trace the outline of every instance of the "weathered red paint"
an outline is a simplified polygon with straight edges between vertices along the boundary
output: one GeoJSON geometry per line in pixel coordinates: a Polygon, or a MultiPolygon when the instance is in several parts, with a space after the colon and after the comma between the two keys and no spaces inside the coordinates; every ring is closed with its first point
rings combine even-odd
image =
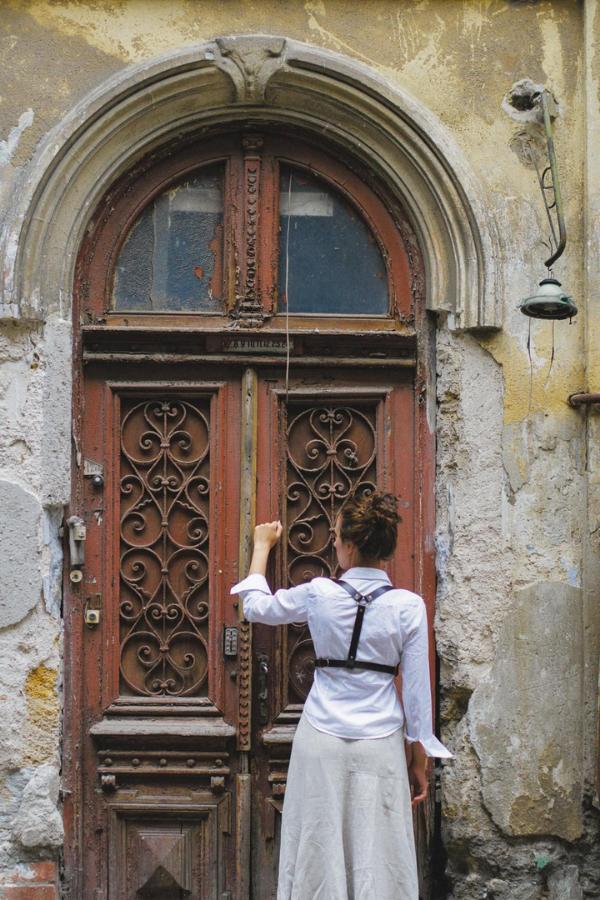
{"type": "MultiPolygon", "coordinates": [[[[227,590],[236,579],[240,532],[249,526],[240,516],[241,406],[243,369],[254,366],[258,384],[257,517],[286,516],[282,503],[287,448],[285,408],[291,399],[321,406],[324,400],[369,409],[377,446],[377,483],[401,495],[404,501],[402,535],[390,572],[394,581],[424,594],[432,623],[435,582],[433,547],[434,442],[425,413],[427,328],[419,301],[423,277],[417,246],[410,229],[373,178],[348,160],[334,160],[308,139],[287,141],[265,129],[265,133],[202,138],[148,157],[116,184],[96,213],[78,259],[75,343],[74,441],[72,513],[84,514],[88,527],[84,583],[79,588],[66,581],[65,819],[67,828],[67,878],[73,896],[119,899],[145,878],[142,825],[173,842],[176,829],[185,832],[192,873],[213,865],[220,891],[247,900],[250,856],[254,872],[254,898],[269,897],[275,877],[277,824],[282,804],[291,737],[301,710],[301,698],[289,694],[287,681],[291,649],[286,631],[261,628],[239,630],[243,646],[237,659],[222,657],[222,626],[238,626],[237,609],[227,590]],[[152,697],[120,693],[119,588],[121,555],[119,474],[122,457],[122,402],[185,397],[210,403],[210,553],[211,591],[208,692],[196,696],[152,697]],[[357,205],[376,236],[386,260],[393,314],[389,319],[291,316],[290,378],[286,393],[285,376],[285,319],[274,310],[278,243],[278,163],[280,159],[318,174],[357,205]],[[143,207],[167,186],[198,167],[220,161],[225,164],[225,252],[213,272],[213,293],[224,297],[224,315],[117,313],[110,311],[111,275],[126,233],[143,207]],[[260,654],[268,659],[266,723],[255,686],[260,654]],[[255,669],[252,715],[247,715],[240,694],[244,666],[255,669]],[[100,495],[82,469],[85,457],[104,465],[105,489],[100,495]],[[206,843],[206,857],[193,856],[204,840],[198,810],[220,835],[218,844],[206,843]],[[86,602],[101,603],[101,625],[93,630],[82,624],[86,602]],[[250,337],[269,337],[275,349],[270,355],[244,351],[250,337]],[[233,727],[233,737],[208,732],[220,720],[233,727]],[[250,753],[236,749],[241,732],[251,735],[250,753]],[[127,873],[115,880],[113,866],[120,853],[127,873]],[[207,730],[202,737],[192,732],[199,722],[207,730]],[[115,722],[122,722],[121,733],[109,736],[115,722]],[[171,738],[164,731],[168,722],[174,723],[171,738]]],[[[286,583],[282,553],[273,561],[272,578],[278,584],[286,583]]],[[[191,897],[208,897],[197,873],[191,897]]],[[[175,861],[172,877],[185,882],[187,869],[175,861]]]]}

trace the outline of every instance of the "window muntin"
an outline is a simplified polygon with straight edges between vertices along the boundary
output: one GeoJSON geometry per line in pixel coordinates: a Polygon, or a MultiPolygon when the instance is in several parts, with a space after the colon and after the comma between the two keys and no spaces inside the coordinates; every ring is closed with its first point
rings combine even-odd
{"type": "Polygon", "coordinates": [[[170,311],[213,313],[223,311],[222,296],[223,235],[224,203],[223,199],[224,165],[204,169],[168,188],[147,205],[131,228],[118,257],[113,286],[113,306],[115,310],[143,312],[170,311]]]}
{"type": "Polygon", "coordinates": [[[354,206],[340,193],[323,180],[297,167],[281,164],[280,172],[279,282],[278,286],[279,310],[284,311],[288,302],[290,314],[387,315],[389,311],[387,270],[380,248],[370,228],[354,206]]]}

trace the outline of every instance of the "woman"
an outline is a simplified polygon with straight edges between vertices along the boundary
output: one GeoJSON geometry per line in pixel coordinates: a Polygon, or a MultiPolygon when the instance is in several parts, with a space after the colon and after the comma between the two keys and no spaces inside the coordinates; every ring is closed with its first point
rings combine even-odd
{"type": "Polygon", "coordinates": [[[335,525],[335,547],[340,568],[345,571],[341,582],[323,578],[272,594],[265,578],[268,555],[283,533],[280,521],[263,524],[256,527],[249,576],[231,590],[242,595],[246,619],[273,625],[307,621],[317,656],[314,680],[293,743],[283,813],[277,900],[418,900],[418,885],[411,810],[411,786],[413,807],[427,797],[426,756],[450,757],[448,750],[432,734],[426,611],[422,599],[409,591],[392,587],[383,565],[393,554],[397,539],[397,500],[392,494],[374,493],[345,503],[335,525]],[[402,677],[402,705],[395,688],[394,676],[398,662],[402,677]]]}

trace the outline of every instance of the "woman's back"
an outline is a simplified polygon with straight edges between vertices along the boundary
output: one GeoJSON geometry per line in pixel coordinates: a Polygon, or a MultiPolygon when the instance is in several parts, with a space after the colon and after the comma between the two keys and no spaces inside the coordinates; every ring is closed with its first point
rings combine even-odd
{"type": "MultiPolygon", "coordinates": [[[[359,669],[325,668],[315,669],[315,680],[305,707],[305,714],[315,727],[330,734],[350,738],[369,738],[385,736],[402,727],[404,719],[393,677],[387,673],[359,669]]],[[[424,603],[418,596],[408,591],[396,589],[388,591],[375,599],[366,607],[357,652],[357,660],[396,666],[400,662],[404,644],[424,614],[424,603]]],[[[333,581],[325,578],[316,578],[310,584],[310,592],[307,604],[307,619],[317,658],[346,659],[348,653],[358,605],[347,591],[333,581]]],[[[390,583],[386,574],[381,570],[355,567],[344,573],[344,580],[363,594],[390,583]]]]}
{"type": "MultiPolygon", "coordinates": [[[[316,670],[314,682],[304,707],[304,714],[317,729],[340,737],[360,739],[383,737],[404,726],[408,741],[420,741],[428,754],[446,757],[450,755],[432,733],[427,620],[424,601],[412,592],[398,589],[383,594],[371,603],[365,614],[356,659],[395,665],[399,662],[402,679],[402,704],[397,696],[393,675],[360,669],[326,668],[316,670]]],[[[274,625],[308,621],[317,657],[347,658],[357,605],[349,594],[332,580],[319,578],[289,589],[281,589],[272,594],[264,576],[253,573],[233,588],[233,592],[242,594],[245,614],[249,621],[274,625]]],[[[345,571],[344,578],[361,592],[390,582],[383,569],[354,567],[345,571]]]]}

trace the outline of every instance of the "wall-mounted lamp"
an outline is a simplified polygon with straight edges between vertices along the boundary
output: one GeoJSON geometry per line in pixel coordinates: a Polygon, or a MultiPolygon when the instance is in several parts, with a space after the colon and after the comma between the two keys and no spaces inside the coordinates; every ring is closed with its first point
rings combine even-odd
{"type": "Polygon", "coordinates": [[[541,280],[538,293],[523,300],[519,307],[524,314],[533,318],[556,320],[571,318],[576,315],[578,310],[571,297],[562,291],[561,284],[557,279],[549,277],[541,280]]]}
{"type": "Polygon", "coordinates": [[[550,249],[553,251],[545,263],[549,275],[540,282],[538,292],[522,301],[518,308],[526,315],[533,318],[556,320],[571,318],[577,314],[577,308],[571,297],[564,292],[559,281],[552,276],[552,267],[565,250],[567,237],[552,130],[552,116],[556,116],[556,106],[553,96],[546,88],[531,96],[532,107],[537,107],[541,111],[547,147],[548,164],[541,172],[533,153],[531,158],[535,166],[550,227],[550,249]]]}

